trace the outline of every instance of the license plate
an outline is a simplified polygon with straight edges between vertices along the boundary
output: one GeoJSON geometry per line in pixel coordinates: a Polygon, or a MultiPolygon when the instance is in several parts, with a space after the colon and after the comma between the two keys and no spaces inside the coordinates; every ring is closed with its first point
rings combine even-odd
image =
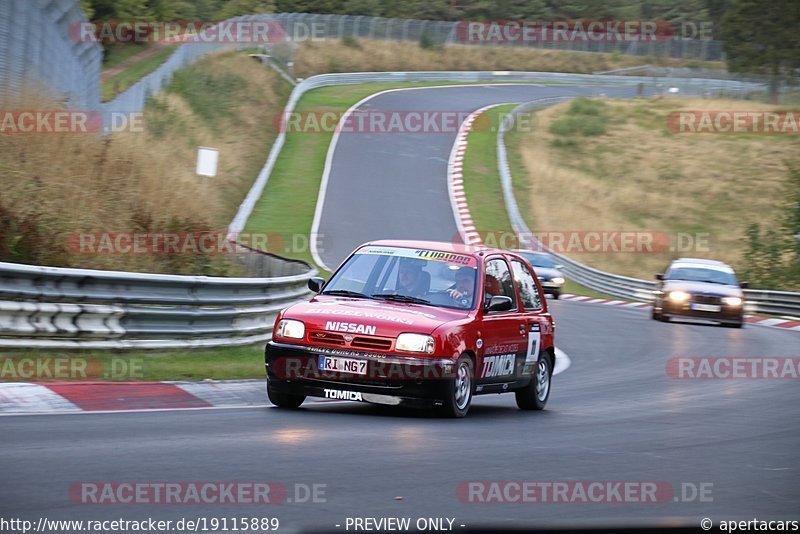
{"type": "Polygon", "coordinates": [[[367,372],[367,361],[363,360],[339,357],[331,356],[325,356],[319,355],[318,368],[323,371],[328,371],[354,374],[365,375],[367,372]]]}
{"type": "Polygon", "coordinates": [[[719,305],[702,304],[696,303],[691,305],[691,309],[696,311],[713,312],[720,312],[721,308],[719,305]]]}

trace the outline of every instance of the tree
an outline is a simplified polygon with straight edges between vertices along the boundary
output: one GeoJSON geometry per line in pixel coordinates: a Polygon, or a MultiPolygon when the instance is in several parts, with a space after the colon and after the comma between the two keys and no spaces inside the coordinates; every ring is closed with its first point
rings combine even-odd
{"type": "Polygon", "coordinates": [[[800,67],[800,35],[797,30],[800,25],[800,3],[796,0],[772,0],[765,2],[758,0],[738,0],[723,19],[721,33],[729,69],[734,72],[745,72],[765,75],[769,77],[769,97],[771,103],[778,103],[778,90],[781,83],[787,79],[798,74],[800,67]]]}
{"type": "Polygon", "coordinates": [[[216,14],[216,20],[225,20],[234,17],[244,15],[271,13],[275,11],[275,3],[271,0],[230,0],[223,5],[216,14]]]}

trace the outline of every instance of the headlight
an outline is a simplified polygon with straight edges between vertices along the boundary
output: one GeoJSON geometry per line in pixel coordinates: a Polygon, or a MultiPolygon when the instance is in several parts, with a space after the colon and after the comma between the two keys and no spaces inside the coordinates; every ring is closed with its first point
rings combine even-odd
{"type": "Polygon", "coordinates": [[[733,307],[737,307],[742,305],[742,299],[739,297],[723,297],[722,300],[725,305],[733,307]]]}
{"type": "Polygon", "coordinates": [[[397,338],[395,348],[400,351],[417,352],[431,354],[434,352],[434,340],[432,336],[412,333],[402,333],[397,338]]]}
{"type": "Polygon", "coordinates": [[[688,292],[682,291],[673,291],[669,293],[669,299],[674,302],[685,302],[689,300],[691,296],[688,292]]]}
{"type": "Polygon", "coordinates": [[[564,284],[565,280],[563,277],[555,277],[551,279],[551,282],[557,285],[561,285],[564,284]]]}
{"type": "Polygon", "coordinates": [[[303,338],[305,334],[305,326],[301,321],[288,319],[282,319],[279,323],[275,333],[276,338],[277,337],[299,339],[303,338]]]}

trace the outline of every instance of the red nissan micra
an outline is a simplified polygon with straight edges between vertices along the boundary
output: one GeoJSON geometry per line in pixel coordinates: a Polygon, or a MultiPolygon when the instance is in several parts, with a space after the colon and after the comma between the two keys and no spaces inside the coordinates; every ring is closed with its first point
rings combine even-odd
{"type": "Polygon", "coordinates": [[[309,396],[394,405],[437,407],[452,418],[467,415],[473,395],[514,392],[519,409],[543,410],[549,398],[551,378],[555,362],[554,325],[534,269],[520,256],[511,252],[479,246],[417,241],[378,241],[362,245],[345,260],[328,282],[316,277],[308,282],[311,290],[318,294],[308,302],[291,305],[277,316],[272,338],[265,350],[268,397],[273,404],[283,408],[296,408],[309,396]]]}

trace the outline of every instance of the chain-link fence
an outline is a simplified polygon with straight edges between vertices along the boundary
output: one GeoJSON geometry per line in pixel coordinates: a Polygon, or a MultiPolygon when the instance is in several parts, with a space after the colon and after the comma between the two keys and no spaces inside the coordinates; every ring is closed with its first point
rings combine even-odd
{"type": "Polygon", "coordinates": [[[71,29],[86,19],[76,0],[1,0],[0,5],[0,94],[19,95],[26,87],[37,86],[64,96],[72,105],[95,110],[100,102],[100,78],[103,56],[102,48],[98,44],[69,38],[71,29]]]}
{"type": "MultiPolygon", "coordinates": [[[[111,111],[126,112],[141,111],[147,98],[169,83],[174,72],[210,52],[235,46],[242,48],[254,45],[204,42],[182,44],[165,63],[107,104],[100,104],[100,81],[103,54],[102,49],[97,43],[75,38],[74,32],[86,19],[76,0],[3,0],[0,4],[0,91],[18,95],[30,84],[38,84],[65,97],[72,105],[90,109],[101,109],[108,115],[111,111]]],[[[281,62],[290,66],[297,43],[310,40],[372,39],[414,42],[427,42],[433,46],[459,45],[470,46],[519,46],[591,52],[608,52],[644,56],[691,58],[702,60],[716,60],[723,57],[722,44],[717,41],[677,38],[637,41],[605,39],[511,39],[501,42],[492,39],[472,38],[465,30],[467,22],[417,20],[359,16],[298,13],[284,13],[238,17],[232,21],[264,21],[281,30],[270,35],[270,51],[281,56],[281,62]]]]}

